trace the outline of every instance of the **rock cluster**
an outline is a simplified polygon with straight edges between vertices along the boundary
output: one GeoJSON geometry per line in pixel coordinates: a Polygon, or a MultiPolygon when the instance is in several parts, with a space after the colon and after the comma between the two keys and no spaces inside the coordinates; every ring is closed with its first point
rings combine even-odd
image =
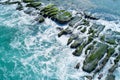
{"type": "MultiPolygon", "coordinates": [[[[81,14],[74,16],[68,11],[59,9],[56,5],[52,4],[46,5],[48,6],[43,6],[41,2],[36,1],[32,0],[22,0],[21,2],[19,1],[14,2],[8,1],[0,3],[1,4],[18,4],[17,10],[23,10],[24,8],[24,6],[21,4],[24,3],[26,4],[25,7],[34,8],[36,10],[38,10],[38,14],[39,16],[35,20],[41,23],[45,21],[44,20],[46,17],[51,18],[51,19],[59,24],[68,24],[68,27],[64,29],[62,28],[56,28],[60,30],[59,34],[58,32],[58,37],[60,37],[63,35],[68,35],[70,36],[68,40],[67,45],[70,45],[70,48],[75,49],[75,50],[72,54],[77,57],[82,55],[83,54],[87,55],[86,56],[82,67],[83,71],[90,73],[94,72],[93,73],[95,74],[101,71],[106,64],[109,60],[116,52],[116,47],[119,47],[118,50],[120,54],[120,48],[119,46],[120,42],[120,33],[115,31],[109,30],[107,30],[104,34],[104,30],[105,26],[101,24],[95,22],[92,20],[97,20],[99,19],[91,15],[86,14],[80,15],[81,14]]],[[[119,53],[114,60],[114,64],[109,70],[109,72],[106,78],[106,80],[115,80],[115,76],[113,74],[114,70],[118,67],[118,63],[120,59],[120,55],[119,53]]],[[[30,10],[24,11],[29,14],[34,10],[32,10],[28,9],[30,10]]],[[[75,63],[77,64],[75,68],[78,69],[79,69],[80,63],[75,63]]],[[[93,77],[89,77],[90,79],[93,77]]],[[[100,76],[99,78],[101,78],[100,76]]]]}

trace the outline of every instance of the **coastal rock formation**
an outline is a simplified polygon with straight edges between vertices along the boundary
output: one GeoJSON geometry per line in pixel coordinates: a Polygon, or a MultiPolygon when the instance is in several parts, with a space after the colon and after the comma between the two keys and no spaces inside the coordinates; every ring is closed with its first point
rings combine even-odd
{"type": "MultiPolygon", "coordinates": [[[[13,2],[9,1],[0,3],[1,4],[18,4],[17,10],[23,10],[25,13],[30,15],[33,11],[34,10],[36,10],[38,16],[34,20],[39,22],[40,23],[44,22],[44,20],[46,17],[51,19],[57,23],[60,24],[67,24],[67,28],[57,28],[60,32],[58,33],[58,37],[62,37],[62,35],[69,35],[69,38],[66,45],[67,45],[71,46],[69,47],[75,50],[71,53],[75,56],[78,57],[84,54],[85,60],[83,61],[82,70],[88,73],[93,73],[92,77],[90,76],[86,76],[91,80],[97,72],[98,74],[104,67],[110,59],[111,56],[112,58],[114,54],[115,55],[117,49],[119,52],[115,57],[114,63],[113,66],[107,71],[109,72],[106,78],[106,80],[115,80],[115,75],[114,77],[113,73],[118,66],[118,62],[120,61],[120,41],[120,32],[114,31],[110,29],[108,30],[104,29],[107,27],[105,25],[98,23],[97,22],[98,18],[94,17],[95,16],[85,14],[81,15],[79,14],[78,16],[77,13],[74,17],[69,11],[59,9],[56,5],[52,4],[44,5],[43,7],[42,2],[35,1],[33,0],[22,0],[21,2],[17,1],[13,2]],[[25,10],[23,9],[27,7],[29,9],[25,10]],[[23,2],[26,5],[22,5],[23,2]],[[93,21],[94,20],[96,21],[93,21]]],[[[77,69],[81,68],[80,67],[80,63],[76,63],[78,64],[74,67],[77,69]]],[[[100,80],[102,76],[104,76],[105,75],[98,76],[100,80]]]]}

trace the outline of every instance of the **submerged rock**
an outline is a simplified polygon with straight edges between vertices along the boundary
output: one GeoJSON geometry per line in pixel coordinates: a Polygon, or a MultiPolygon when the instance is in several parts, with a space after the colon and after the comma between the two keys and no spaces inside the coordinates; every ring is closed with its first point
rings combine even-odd
{"type": "Polygon", "coordinates": [[[76,16],[69,22],[69,26],[73,26],[72,27],[83,18],[80,18],[82,17],[76,16]]]}

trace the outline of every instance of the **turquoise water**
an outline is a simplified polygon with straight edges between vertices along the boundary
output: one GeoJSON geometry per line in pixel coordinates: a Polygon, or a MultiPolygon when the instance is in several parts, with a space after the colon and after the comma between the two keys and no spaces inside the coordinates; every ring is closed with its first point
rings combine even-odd
{"type": "MultiPolygon", "coordinates": [[[[67,39],[63,37],[64,39],[65,40],[58,39],[57,35],[58,31],[56,30],[57,24],[46,18],[46,22],[42,24],[39,24],[33,21],[33,20],[35,16],[30,16],[26,14],[21,11],[16,11],[16,5],[0,5],[0,80],[84,80],[83,75],[87,73],[82,73],[80,69],[80,71],[75,70],[74,67],[79,60],[82,60],[79,58],[77,58],[72,55],[72,50],[68,47],[70,46],[66,46],[66,41],[67,39]]],[[[100,15],[104,13],[106,15],[102,16],[106,19],[110,20],[112,19],[113,20],[113,14],[115,18],[119,18],[120,12],[119,14],[120,10],[119,7],[120,1],[116,0],[83,0],[86,1],[80,4],[85,6],[80,8],[94,9],[90,11],[99,15],[100,15]],[[108,18],[107,14],[112,17],[112,18],[108,18]],[[86,2],[90,4],[89,7],[86,3],[86,2]]],[[[117,80],[119,79],[120,73],[117,69],[115,75],[116,73],[117,80]]],[[[78,4],[79,1],[82,1],[80,0],[76,0],[76,4],[75,2],[74,5],[78,4]]],[[[67,2],[65,2],[64,5],[69,6],[67,2]]],[[[79,6],[76,6],[78,7],[73,6],[74,8],[78,8],[79,6]]],[[[71,9],[73,8],[68,8],[71,9]]]]}

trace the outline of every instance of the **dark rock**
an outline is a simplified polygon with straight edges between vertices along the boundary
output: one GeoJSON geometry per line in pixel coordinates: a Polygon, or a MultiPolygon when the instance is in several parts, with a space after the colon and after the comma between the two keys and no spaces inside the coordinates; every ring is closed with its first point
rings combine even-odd
{"type": "Polygon", "coordinates": [[[62,31],[64,29],[60,27],[55,28],[60,31],[62,31]]]}
{"type": "Polygon", "coordinates": [[[84,19],[81,21],[81,25],[84,25],[89,26],[89,22],[90,23],[88,20],[84,19]]]}
{"type": "Polygon", "coordinates": [[[88,80],[92,80],[92,76],[85,76],[88,80]]]}
{"type": "Polygon", "coordinates": [[[26,5],[28,7],[32,7],[37,8],[35,7],[41,6],[41,2],[32,2],[26,5]]]}
{"type": "Polygon", "coordinates": [[[72,34],[72,31],[68,29],[64,29],[66,30],[62,30],[59,34],[58,32],[58,37],[61,37],[63,35],[72,34]]]}
{"type": "Polygon", "coordinates": [[[100,18],[97,18],[91,15],[84,13],[85,18],[87,18],[93,20],[98,20],[100,18]]]}
{"type": "Polygon", "coordinates": [[[21,3],[19,3],[16,9],[17,10],[23,10],[23,7],[21,3]]]}
{"type": "Polygon", "coordinates": [[[103,76],[103,74],[100,74],[98,77],[98,79],[101,79],[103,76]]]}
{"type": "Polygon", "coordinates": [[[77,63],[76,67],[75,65],[75,69],[79,69],[80,65],[80,63],[77,63]]]}
{"type": "Polygon", "coordinates": [[[67,42],[67,46],[68,45],[75,39],[71,37],[70,37],[67,42]]]}
{"type": "Polygon", "coordinates": [[[32,2],[34,2],[34,0],[23,0],[23,2],[27,3],[32,2]]]}

